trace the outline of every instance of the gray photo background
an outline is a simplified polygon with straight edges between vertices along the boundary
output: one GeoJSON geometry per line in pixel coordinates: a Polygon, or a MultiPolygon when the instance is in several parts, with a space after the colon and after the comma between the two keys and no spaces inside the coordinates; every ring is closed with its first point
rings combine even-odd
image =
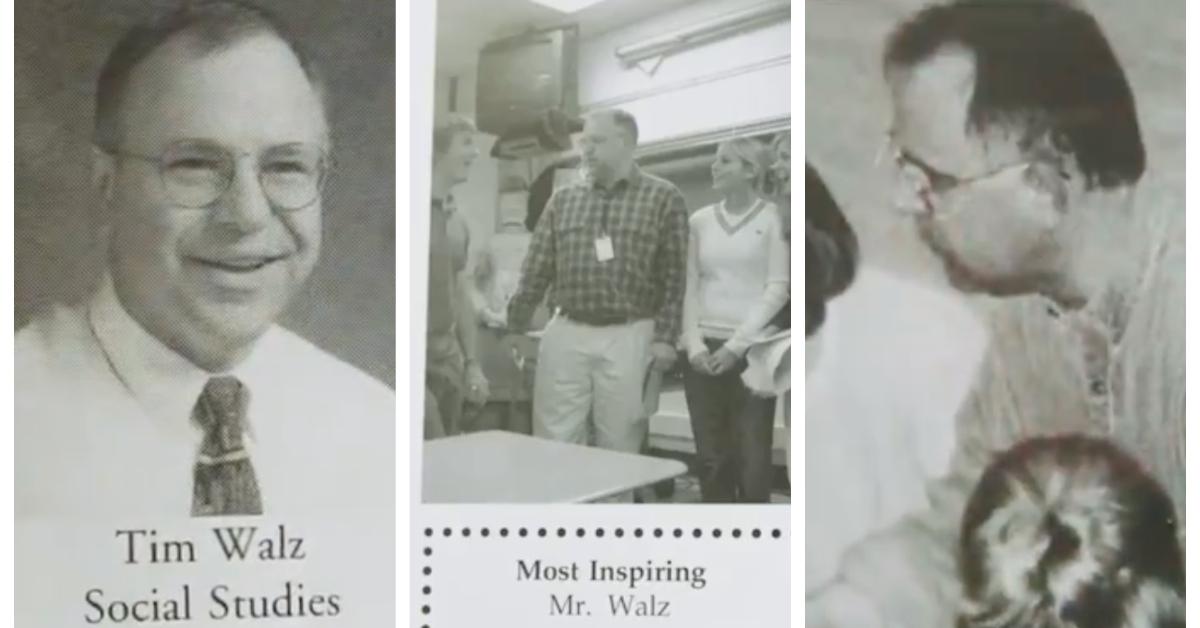
{"type": "MultiPolygon", "coordinates": [[[[324,204],[324,240],[322,258],[307,288],[299,295],[281,323],[388,384],[394,385],[395,290],[394,3],[374,1],[258,0],[282,18],[315,57],[328,82],[330,117],[337,166],[326,189],[324,204]]],[[[90,186],[90,142],[95,78],[107,53],[127,28],[147,15],[148,7],[172,3],[131,0],[17,0],[15,12],[15,317],[18,328],[40,309],[54,302],[74,302],[86,297],[104,265],[95,235],[94,202],[90,186]]]]}
{"type": "MultiPolygon", "coordinates": [[[[866,260],[883,267],[941,282],[940,270],[912,232],[911,222],[890,209],[891,176],[887,160],[874,164],[891,119],[889,103],[880,64],[886,37],[897,24],[927,4],[926,0],[805,0],[806,158],[818,168],[861,237],[866,260]]],[[[1185,175],[1185,45],[1184,0],[1076,0],[1095,16],[1126,72],[1134,93],[1148,160],[1147,172],[1138,189],[1140,203],[1173,206],[1183,212],[1185,175]]]]}

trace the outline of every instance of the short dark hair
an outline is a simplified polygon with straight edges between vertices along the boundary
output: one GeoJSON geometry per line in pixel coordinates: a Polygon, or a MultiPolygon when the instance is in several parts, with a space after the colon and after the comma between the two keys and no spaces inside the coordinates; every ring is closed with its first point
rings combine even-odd
{"type": "Polygon", "coordinates": [[[824,322],[828,301],[845,291],[853,281],[858,265],[859,249],[856,235],[827,187],[814,167],[806,162],[805,204],[806,306],[805,331],[807,337],[816,332],[824,322]]]}
{"type": "Polygon", "coordinates": [[[1111,187],[1135,183],[1144,174],[1146,158],[1132,92],[1121,66],[1095,19],[1086,11],[1061,0],[960,0],[926,8],[896,29],[887,42],[884,58],[885,71],[893,67],[912,67],[948,45],[960,45],[974,54],[975,80],[968,113],[968,129],[978,131],[996,123],[1011,125],[1021,134],[1021,149],[1026,150],[1045,137],[1061,155],[1073,155],[1089,186],[1111,187]]]}
{"type": "Polygon", "coordinates": [[[298,41],[276,17],[264,9],[243,0],[186,0],[170,11],[159,14],[127,31],[111,52],[102,67],[98,78],[95,103],[94,141],[99,147],[112,148],[119,140],[119,110],[133,70],[155,51],[177,36],[186,34],[193,37],[200,53],[209,53],[229,46],[251,35],[268,33],[282,41],[294,54],[306,76],[320,95],[322,81],[313,63],[298,41]]]}
{"type": "Polygon", "coordinates": [[[639,131],[638,124],[635,117],[624,109],[613,108],[593,112],[588,116],[607,115],[613,123],[627,133],[630,137],[633,145],[637,145],[639,138],[639,131]]]}

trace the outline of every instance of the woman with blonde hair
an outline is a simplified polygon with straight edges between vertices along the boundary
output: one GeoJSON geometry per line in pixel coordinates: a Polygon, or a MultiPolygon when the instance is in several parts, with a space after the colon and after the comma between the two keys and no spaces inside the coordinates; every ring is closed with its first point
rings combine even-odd
{"type": "Polygon", "coordinates": [[[721,201],[697,210],[689,219],[688,271],[683,320],[683,338],[688,359],[684,370],[685,392],[696,445],[702,497],[705,502],[764,502],[769,501],[772,441],[775,398],[753,395],[741,379],[747,350],[788,299],[789,273],[788,253],[778,208],[760,194],[772,161],[768,147],[753,138],[743,137],[721,142],[712,166],[713,186],[723,197],[721,201]]]}

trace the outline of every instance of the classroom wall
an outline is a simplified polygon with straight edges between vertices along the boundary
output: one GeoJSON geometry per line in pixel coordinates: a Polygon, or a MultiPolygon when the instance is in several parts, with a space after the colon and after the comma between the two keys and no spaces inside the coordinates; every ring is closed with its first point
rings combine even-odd
{"type": "MultiPolygon", "coordinates": [[[[668,56],[652,75],[637,68],[623,68],[614,53],[617,48],[751,6],[762,4],[762,0],[702,0],[620,27],[584,38],[580,43],[579,86],[581,108],[621,107],[638,116],[642,145],[738,125],[790,116],[790,22],[786,20],[668,56]]],[[[510,173],[532,178],[549,160],[540,158],[532,167],[526,162],[500,162],[486,157],[476,162],[469,181],[455,189],[457,203],[468,219],[475,242],[481,242],[494,232],[497,183],[510,173]]],[[[458,72],[458,113],[474,114],[475,69],[472,65],[458,72]]],[[[448,111],[450,75],[439,73],[436,79],[435,111],[448,111]]],[[[485,156],[495,138],[486,137],[482,146],[485,156]]],[[[708,198],[702,190],[692,196],[708,198]]],[[[690,187],[702,184],[689,180],[690,187]]]]}
{"type": "Polygon", "coordinates": [[[626,109],[638,118],[644,144],[736,125],[747,124],[790,115],[790,21],[785,20],[666,56],[652,75],[636,67],[624,68],[613,52],[618,48],[699,23],[745,8],[763,4],[761,0],[704,0],[586,39],[580,47],[580,103],[587,109],[614,106],[626,109]]]}

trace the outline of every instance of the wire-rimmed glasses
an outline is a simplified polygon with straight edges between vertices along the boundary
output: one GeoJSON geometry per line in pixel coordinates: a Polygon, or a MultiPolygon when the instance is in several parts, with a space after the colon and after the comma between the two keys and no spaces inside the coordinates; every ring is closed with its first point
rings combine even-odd
{"type": "MultiPolygon", "coordinates": [[[[1032,162],[1021,161],[1002,166],[977,175],[967,176],[959,176],[947,173],[935,168],[897,145],[890,134],[881,147],[879,157],[887,155],[897,178],[896,183],[903,187],[903,191],[922,201],[925,209],[939,219],[958,212],[934,211],[932,197],[942,196],[950,192],[986,181],[1017,169],[1030,166],[1032,162]]],[[[956,206],[959,211],[965,206],[960,204],[956,206]]]]}
{"type": "Polygon", "coordinates": [[[299,210],[314,204],[321,195],[329,167],[329,158],[321,146],[305,143],[289,143],[271,147],[259,153],[235,153],[216,143],[203,140],[184,140],[170,143],[158,156],[107,147],[104,152],[121,157],[141,160],[156,165],[164,192],[170,203],[187,208],[208,208],[227,192],[235,176],[237,158],[248,157],[257,159],[257,177],[264,194],[274,209],[286,211],[299,210]]]}

